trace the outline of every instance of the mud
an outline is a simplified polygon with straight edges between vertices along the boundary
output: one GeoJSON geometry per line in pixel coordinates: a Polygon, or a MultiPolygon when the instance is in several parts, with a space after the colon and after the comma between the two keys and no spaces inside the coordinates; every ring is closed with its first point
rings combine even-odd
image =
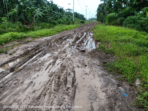
{"type": "Polygon", "coordinates": [[[99,43],[94,41],[93,36],[93,29],[96,23],[92,23],[90,24],[86,24],[76,29],[68,31],[63,32],[56,35],[39,39],[29,43],[27,43],[15,48],[16,52],[15,54],[11,56],[7,54],[0,54],[0,59],[0,111],[65,111],[132,111],[130,110],[139,111],[143,111],[130,104],[137,98],[134,88],[130,87],[127,83],[115,80],[115,77],[111,75],[101,66],[102,62],[101,59],[103,56],[102,54],[96,51],[96,49],[99,45],[99,43]],[[128,96],[122,94],[123,89],[128,96]]]}

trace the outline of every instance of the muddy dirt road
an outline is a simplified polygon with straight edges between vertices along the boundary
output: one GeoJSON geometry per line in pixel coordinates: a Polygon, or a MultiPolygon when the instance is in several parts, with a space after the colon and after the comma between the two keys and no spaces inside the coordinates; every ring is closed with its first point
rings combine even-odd
{"type": "Polygon", "coordinates": [[[99,53],[95,50],[99,45],[99,43],[95,42],[93,38],[93,29],[96,23],[91,23],[70,31],[66,31],[53,36],[42,38],[26,44],[22,44],[21,46],[15,48],[16,53],[11,56],[7,54],[0,54],[0,59],[0,111],[6,110],[9,111],[132,111],[130,110],[141,111],[135,107],[130,104],[135,98],[135,93],[133,89],[124,82],[120,82],[114,79],[114,77],[109,74],[103,69],[101,65],[102,63],[99,58],[99,53]]]}

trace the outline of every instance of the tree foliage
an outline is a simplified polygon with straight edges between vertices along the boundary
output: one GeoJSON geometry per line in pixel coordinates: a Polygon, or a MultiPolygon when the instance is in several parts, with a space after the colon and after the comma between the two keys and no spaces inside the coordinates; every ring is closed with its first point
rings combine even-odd
{"type": "Polygon", "coordinates": [[[145,31],[148,32],[147,28],[146,28],[145,24],[147,24],[147,18],[146,18],[148,15],[148,0],[100,0],[104,2],[98,6],[97,13],[97,20],[108,24],[117,25],[123,25],[127,27],[134,28],[141,31],[145,31]]]}
{"type": "Polygon", "coordinates": [[[106,23],[108,24],[112,24],[117,18],[117,14],[115,13],[111,13],[107,15],[106,18],[106,23]]]}
{"type": "MultiPolygon", "coordinates": [[[[52,23],[54,21],[63,20],[68,21],[72,21],[72,14],[71,12],[67,12],[62,8],[53,3],[53,1],[43,0],[0,0],[0,18],[5,17],[7,18],[9,22],[13,23],[14,22],[20,22],[24,25],[28,25],[30,26],[34,23],[43,23],[41,22],[48,23],[52,23]]],[[[80,14],[75,12],[75,17],[82,20],[85,20],[84,15],[80,14]]],[[[1,22],[2,22],[2,18],[0,21],[1,22]]]]}

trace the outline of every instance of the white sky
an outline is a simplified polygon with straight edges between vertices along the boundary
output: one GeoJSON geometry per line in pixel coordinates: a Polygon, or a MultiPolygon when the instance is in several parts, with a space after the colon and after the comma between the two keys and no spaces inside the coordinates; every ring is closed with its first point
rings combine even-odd
{"type": "MultiPolygon", "coordinates": [[[[96,11],[98,7],[98,5],[102,2],[99,0],[74,0],[75,8],[74,6],[75,10],[74,8],[75,12],[77,12],[83,14],[85,17],[86,19],[86,7],[84,6],[88,6],[87,9],[87,18],[88,20],[90,16],[90,19],[92,17],[96,17],[97,12],[96,11]]],[[[59,6],[64,8],[65,9],[69,8],[72,9],[73,9],[73,0],[53,0],[53,2],[59,6]],[[68,5],[69,2],[71,5],[68,5]]],[[[51,0],[47,0],[49,1],[51,0]]]]}

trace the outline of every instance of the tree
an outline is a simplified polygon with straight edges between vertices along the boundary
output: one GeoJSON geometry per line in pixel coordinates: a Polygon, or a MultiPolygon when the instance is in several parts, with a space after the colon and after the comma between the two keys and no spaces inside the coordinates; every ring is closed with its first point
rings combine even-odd
{"type": "MultiPolygon", "coordinates": [[[[39,23],[44,22],[48,23],[53,21],[57,21],[58,19],[62,19],[62,18],[71,20],[71,16],[72,14],[71,12],[67,12],[62,8],[58,6],[53,1],[43,0],[1,0],[0,3],[0,17],[5,17],[7,18],[9,22],[20,22],[24,25],[29,25],[29,26],[33,24],[34,23],[39,23]]],[[[85,20],[84,16],[78,13],[77,12],[75,17],[76,17],[80,19],[85,20]]],[[[0,21],[1,22],[2,22],[1,18],[0,21]]]]}
{"type": "Polygon", "coordinates": [[[105,18],[107,14],[112,13],[118,13],[118,17],[127,18],[129,16],[137,15],[135,14],[140,12],[138,11],[140,11],[143,9],[141,8],[148,7],[148,0],[101,0],[101,1],[105,2],[103,3],[98,6],[97,13],[97,20],[103,22],[105,21],[105,18]]]}

